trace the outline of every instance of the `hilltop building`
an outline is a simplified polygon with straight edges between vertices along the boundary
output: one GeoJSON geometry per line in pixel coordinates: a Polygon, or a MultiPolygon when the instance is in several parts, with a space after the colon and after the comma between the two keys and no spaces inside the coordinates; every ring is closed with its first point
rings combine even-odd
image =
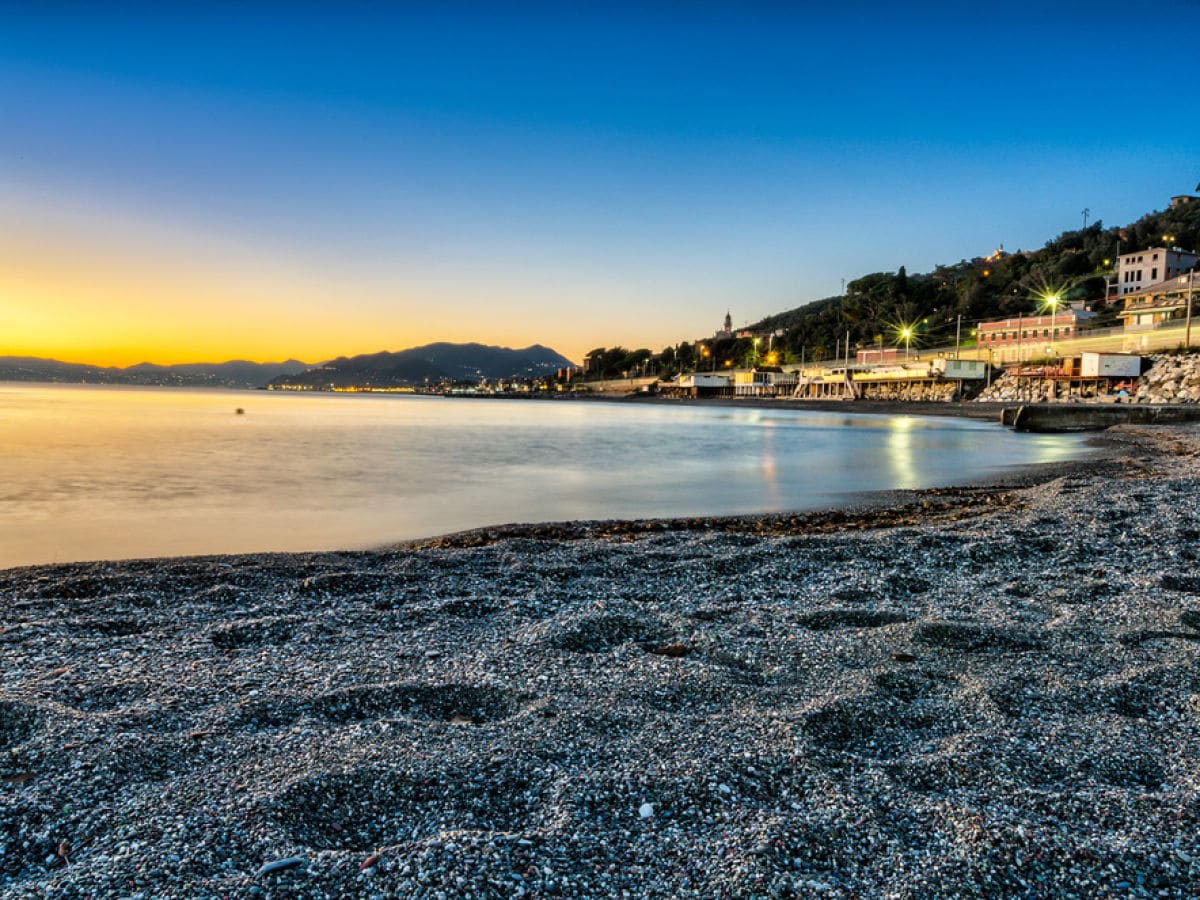
{"type": "Polygon", "coordinates": [[[713,335],[713,339],[718,340],[727,339],[734,336],[731,314],[727,309],[722,328],[717,330],[713,335]]]}
{"type": "Polygon", "coordinates": [[[1162,247],[1153,247],[1124,254],[1119,257],[1117,272],[1119,293],[1122,297],[1140,292],[1160,282],[1168,281],[1195,268],[1198,258],[1196,253],[1162,247]]]}

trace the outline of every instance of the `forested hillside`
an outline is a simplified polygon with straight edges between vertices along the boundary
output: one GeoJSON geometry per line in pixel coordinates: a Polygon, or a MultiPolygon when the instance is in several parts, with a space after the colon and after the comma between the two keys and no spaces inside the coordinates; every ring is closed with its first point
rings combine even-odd
{"type": "Polygon", "coordinates": [[[749,338],[681,342],[652,357],[650,351],[599,347],[589,356],[598,363],[589,374],[615,377],[639,364],[663,375],[694,368],[717,370],[767,361],[768,351],[774,351],[773,362],[790,363],[831,358],[849,333],[851,347],[904,345],[903,329],[910,328],[912,346],[953,346],[960,321],[963,345],[973,343],[972,329],[979,320],[1036,312],[1046,296],[1055,295],[1065,302],[1083,300],[1099,314],[1098,326],[1114,321],[1117,304],[1104,301],[1105,273],[1111,278],[1117,254],[1167,244],[1191,250],[1200,247],[1200,200],[1147,214],[1129,226],[1106,228],[1100,220],[1082,229],[1062,233],[1037,251],[995,252],[989,256],[938,266],[931,273],[909,274],[902,265],[898,271],[868,273],[846,284],[846,294],[817,300],[756,322],[748,330],[773,336],[757,345],[749,338]]]}
{"type": "Polygon", "coordinates": [[[971,329],[978,320],[1036,312],[1046,296],[1055,295],[1066,301],[1083,300],[1100,315],[1101,324],[1111,319],[1117,310],[1107,308],[1104,296],[1105,277],[1110,277],[1118,254],[1165,244],[1191,249],[1200,246],[1200,201],[1149,214],[1124,228],[1106,228],[1098,221],[1084,229],[1061,233],[1038,251],[997,254],[937,267],[932,273],[908,274],[902,266],[896,273],[871,273],[848,283],[845,296],[826,299],[755,323],[752,330],[786,329],[781,342],[787,354],[829,354],[849,330],[852,346],[892,345],[900,342],[900,329],[911,325],[915,343],[953,345],[960,315],[964,344],[971,341],[971,329]]]}

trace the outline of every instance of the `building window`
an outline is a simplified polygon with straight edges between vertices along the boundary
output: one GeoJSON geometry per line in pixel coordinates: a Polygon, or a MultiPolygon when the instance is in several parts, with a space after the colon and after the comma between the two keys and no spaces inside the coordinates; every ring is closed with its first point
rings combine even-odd
{"type": "Polygon", "coordinates": [[[1157,268],[1152,268],[1151,273],[1151,280],[1153,281],[1157,280],[1157,268]]]}

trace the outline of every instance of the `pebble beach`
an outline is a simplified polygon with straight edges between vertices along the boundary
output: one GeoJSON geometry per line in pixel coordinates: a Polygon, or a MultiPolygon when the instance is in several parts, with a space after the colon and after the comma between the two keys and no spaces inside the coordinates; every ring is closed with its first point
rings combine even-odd
{"type": "Polygon", "coordinates": [[[835,897],[1200,897],[1200,518],[1200,428],[1112,430],[1098,457],[994,484],[899,493],[858,508],[800,515],[501,527],[367,552],[170,559],[0,569],[0,898],[32,897],[835,897]]]}

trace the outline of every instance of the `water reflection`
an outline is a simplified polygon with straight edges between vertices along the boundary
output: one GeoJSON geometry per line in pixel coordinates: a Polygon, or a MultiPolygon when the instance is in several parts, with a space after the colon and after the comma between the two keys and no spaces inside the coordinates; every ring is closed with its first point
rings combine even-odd
{"type": "Polygon", "coordinates": [[[885,444],[887,452],[886,458],[894,486],[899,489],[911,489],[918,486],[917,472],[913,456],[912,420],[905,416],[898,416],[888,420],[888,433],[885,444]]]}
{"type": "Polygon", "coordinates": [[[855,491],[918,487],[970,480],[1011,466],[1078,456],[1082,437],[1014,435],[990,423],[800,411],[555,402],[505,401],[108,388],[20,386],[0,392],[0,566],[59,560],[201,553],[358,547],[489,524],[581,518],[713,515],[816,508],[838,502],[855,491]]]}
{"type": "Polygon", "coordinates": [[[761,431],[762,440],[760,452],[760,473],[763,484],[764,496],[766,503],[765,508],[772,509],[779,509],[783,502],[781,489],[779,483],[776,456],[774,422],[764,422],[764,427],[761,431]]]}

